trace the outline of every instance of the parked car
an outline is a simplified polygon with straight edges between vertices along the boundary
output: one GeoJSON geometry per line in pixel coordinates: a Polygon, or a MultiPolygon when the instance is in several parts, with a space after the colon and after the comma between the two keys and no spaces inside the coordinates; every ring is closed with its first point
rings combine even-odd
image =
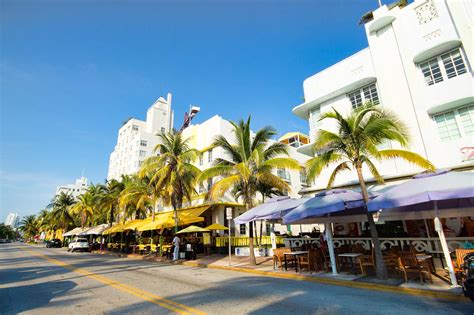
{"type": "Polygon", "coordinates": [[[75,251],[86,251],[90,252],[91,250],[87,239],[85,238],[76,238],[70,243],[68,247],[68,251],[74,252],[75,251]]]}
{"type": "Polygon", "coordinates": [[[60,239],[52,239],[48,241],[47,240],[46,247],[49,248],[60,248],[62,247],[62,243],[60,239]]]}

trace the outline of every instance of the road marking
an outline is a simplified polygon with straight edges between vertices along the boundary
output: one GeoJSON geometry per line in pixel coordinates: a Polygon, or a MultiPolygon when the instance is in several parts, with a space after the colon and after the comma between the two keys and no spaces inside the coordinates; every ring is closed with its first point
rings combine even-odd
{"type": "Polygon", "coordinates": [[[85,269],[78,268],[59,260],[37,252],[33,250],[22,247],[24,250],[51,263],[72,271],[83,275],[117,289],[128,293],[152,303],[163,307],[173,311],[179,314],[192,314],[205,315],[206,313],[194,308],[164,298],[159,296],[139,289],[111,279],[89,271],[85,269]]]}

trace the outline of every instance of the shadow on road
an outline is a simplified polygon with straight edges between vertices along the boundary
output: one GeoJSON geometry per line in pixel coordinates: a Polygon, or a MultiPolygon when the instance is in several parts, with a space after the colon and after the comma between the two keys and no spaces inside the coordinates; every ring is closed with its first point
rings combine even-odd
{"type": "MultiPolygon", "coordinates": [[[[55,297],[64,295],[78,285],[73,282],[68,280],[63,281],[54,281],[36,284],[18,286],[0,289],[0,314],[15,314],[39,308],[48,304],[55,297]]],[[[69,297],[62,301],[55,302],[55,305],[73,305],[79,300],[76,298],[71,298],[69,297]]]]}

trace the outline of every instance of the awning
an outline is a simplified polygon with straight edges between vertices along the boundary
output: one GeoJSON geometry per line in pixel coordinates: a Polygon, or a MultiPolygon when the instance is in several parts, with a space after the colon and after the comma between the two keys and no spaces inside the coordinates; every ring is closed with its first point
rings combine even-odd
{"type": "Polygon", "coordinates": [[[184,229],[177,232],[176,234],[193,233],[203,233],[210,232],[210,230],[196,226],[191,225],[191,226],[188,227],[184,229]]]}
{"type": "Polygon", "coordinates": [[[108,229],[108,224],[103,224],[96,226],[90,228],[90,229],[83,231],[85,232],[80,233],[80,235],[99,235],[103,233],[104,231],[108,229]]]}
{"type": "MultiPolygon", "coordinates": [[[[198,217],[200,215],[211,207],[211,205],[202,205],[198,206],[190,207],[178,210],[178,225],[180,226],[204,221],[204,218],[198,217]]],[[[155,221],[150,222],[146,224],[142,225],[137,228],[138,231],[142,231],[159,229],[172,227],[176,225],[174,217],[174,211],[168,211],[166,212],[162,212],[155,215],[155,221]]]]}
{"type": "Polygon", "coordinates": [[[213,224],[212,224],[206,227],[206,229],[211,230],[229,230],[229,228],[225,226],[220,224],[215,223],[213,224]]]}
{"type": "Polygon", "coordinates": [[[107,235],[107,234],[111,234],[120,232],[124,232],[123,231],[124,224],[120,223],[104,231],[102,234],[107,235]]]}
{"type": "Polygon", "coordinates": [[[78,235],[84,231],[86,230],[81,228],[82,227],[78,227],[76,228],[75,228],[63,234],[63,236],[73,236],[78,235]]]}
{"type": "Polygon", "coordinates": [[[142,219],[136,219],[138,220],[133,220],[126,223],[125,224],[123,228],[123,230],[133,230],[137,229],[137,228],[145,223],[150,222],[151,222],[151,219],[146,219],[140,220],[142,219]]]}

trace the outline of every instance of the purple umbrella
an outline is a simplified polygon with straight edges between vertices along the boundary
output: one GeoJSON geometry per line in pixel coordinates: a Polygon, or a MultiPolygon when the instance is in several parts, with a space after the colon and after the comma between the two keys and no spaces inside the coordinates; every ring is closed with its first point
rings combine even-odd
{"type": "Polygon", "coordinates": [[[449,251],[448,246],[439,217],[445,212],[451,216],[474,215],[474,173],[470,172],[458,173],[460,172],[436,171],[438,172],[416,175],[414,178],[388,190],[371,201],[367,205],[369,211],[376,211],[383,209],[381,215],[395,218],[397,215],[402,217],[408,214],[421,214],[425,218],[434,218],[435,228],[438,234],[449,271],[452,284],[456,286],[457,282],[449,251]]]}
{"type": "Polygon", "coordinates": [[[311,223],[316,218],[326,217],[330,215],[357,214],[361,211],[355,210],[358,209],[365,213],[363,197],[359,192],[343,189],[335,189],[333,190],[323,191],[289,212],[283,216],[283,221],[285,224],[296,223],[311,223]]]}
{"type": "Polygon", "coordinates": [[[244,224],[252,221],[259,220],[278,220],[282,218],[282,216],[292,209],[293,209],[310,198],[301,198],[297,199],[291,198],[287,196],[283,196],[279,197],[275,197],[268,200],[268,201],[253,208],[233,220],[237,224],[244,224]]]}
{"type": "Polygon", "coordinates": [[[369,202],[367,206],[369,211],[377,211],[380,209],[389,209],[398,208],[397,211],[413,211],[430,209],[434,209],[435,201],[438,209],[451,208],[465,208],[474,206],[474,173],[468,172],[459,173],[459,172],[438,171],[434,173],[427,173],[414,176],[413,179],[407,181],[388,190],[369,202]]]}

